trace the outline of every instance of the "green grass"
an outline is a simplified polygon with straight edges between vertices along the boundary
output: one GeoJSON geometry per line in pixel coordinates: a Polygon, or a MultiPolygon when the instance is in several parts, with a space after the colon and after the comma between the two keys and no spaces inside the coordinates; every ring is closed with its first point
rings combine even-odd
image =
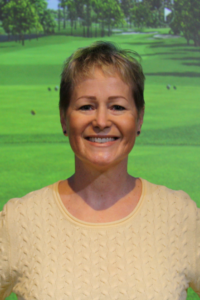
{"type": "MultiPolygon", "coordinates": [[[[0,158],[1,172],[0,209],[10,198],[23,196],[29,192],[70,176],[74,171],[74,156],[67,139],[63,136],[59,120],[58,107],[59,92],[54,90],[55,86],[59,85],[61,71],[63,62],[75,49],[89,45],[97,39],[92,38],[88,39],[66,36],[50,36],[26,42],[24,47],[15,42],[5,43],[0,43],[0,92],[1,96],[0,109],[0,158]],[[30,110],[35,110],[36,114],[32,115],[30,110]],[[51,93],[46,89],[51,86],[51,93]]],[[[137,140],[134,148],[130,154],[128,168],[130,174],[142,177],[154,183],[165,185],[173,189],[186,191],[200,208],[199,192],[200,170],[199,156],[200,138],[200,88],[199,83],[200,49],[192,46],[187,46],[183,38],[169,39],[153,38],[153,34],[147,32],[140,35],[116,35],[102,39],[115,42],[123,48],[135,50],[142,56],[142,63],[146,76],[145,99],[146,103],[144,123],[141,135],[137,140]],[[166,84],[178,87],[175,89],[166,90],[166,84]]],[[[194,300],[200,298],[189,288],[187,300],[194,300]]],[[[168,34],[168,28],[151,30],[164,34],[168,34]]],[[[13,293],[8,299],[17,299],[13,293]]]]}

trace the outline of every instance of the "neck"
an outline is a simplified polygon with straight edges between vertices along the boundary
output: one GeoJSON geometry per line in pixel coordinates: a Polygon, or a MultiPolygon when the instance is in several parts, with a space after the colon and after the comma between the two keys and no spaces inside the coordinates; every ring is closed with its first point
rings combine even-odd
{"type": "Polygon", "coordinates": [[[99,210],[106,209],[115,204],[119,200],[126,196],[127,194],[131,192],[135,185],[135,178],[131,176],[127,173],[127,165],[128,159],[125,161],[123,161],[118,164],[103,170],[97,169],[91,166],[85,164],[77,158],[75,158],[75,173],[72,177],[67,180],[69,184],[74,193],[78,194],[85,202],[95,210],[99,210]]]}

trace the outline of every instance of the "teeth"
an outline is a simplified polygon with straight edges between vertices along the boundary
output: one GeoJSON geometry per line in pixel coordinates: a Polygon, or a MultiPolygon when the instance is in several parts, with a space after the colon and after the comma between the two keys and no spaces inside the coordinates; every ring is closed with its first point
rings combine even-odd
{"type": "Polygon", "coordinates": [[[114,141],[116,139],[114,138],[96,138],[92,137],[87,139],[91,140],[90,141],[98,143],[105,143],[110,141],[114,141]]]}

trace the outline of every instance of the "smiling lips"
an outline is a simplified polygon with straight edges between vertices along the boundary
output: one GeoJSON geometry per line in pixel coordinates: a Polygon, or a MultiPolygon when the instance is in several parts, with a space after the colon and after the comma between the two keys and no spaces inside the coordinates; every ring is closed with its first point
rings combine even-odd
{"type": "Polygon", "coordinates": [[[86,139],[92,142],[99,143],[105,143],[114,141],[118,139],[118,137],[86,137],[86,139]]]}

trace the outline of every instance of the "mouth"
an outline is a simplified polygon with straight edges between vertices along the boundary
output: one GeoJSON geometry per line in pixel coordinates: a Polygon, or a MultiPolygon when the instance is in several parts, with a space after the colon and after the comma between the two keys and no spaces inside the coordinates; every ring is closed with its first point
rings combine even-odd
{"type": "Polygon", "coordinates": [[[91,142],[98,143],[103,144],[101,143],[106,143],[115,141],[116,140],[120,138],[118,137],[86,137],[87,140],[91,142]]]}

